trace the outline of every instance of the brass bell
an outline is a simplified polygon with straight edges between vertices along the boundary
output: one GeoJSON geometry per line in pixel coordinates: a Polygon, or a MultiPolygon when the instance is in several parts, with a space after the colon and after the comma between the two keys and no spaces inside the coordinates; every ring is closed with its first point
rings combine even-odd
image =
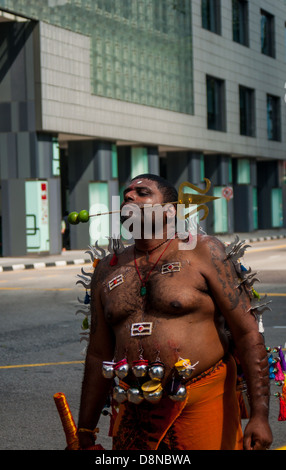
{"type": "Polygon", "coordinates": [[[127,399],[127,394],[125,389],[119,386],[115,386],[113,389],[113,397],[116,402],[121,403],[125,402],[127,399]]]}
{"type": "Polygon", "coordinates": [[[137,388],[134,388],[132,387],[128,389],[127,393],[127,397],[128,401],[134,404],[140,404],[144,399],[144,398],[141,391],[137,388]]]}
{"type": "Polygon", "coordinates": [[[161,399],[163,392],[163,388],[159,379],[151,379],[153,380],[147,382],[142,385],[143,395],[147,402],[156,403],[161,399]]]}
{"type": "Polygon", "coordinates": [[[141,360],[137,361],[134,361],[132,367],[132,371],[135,376],[135,377],[139,378],[143,377],[147,374],[148,368],[148,361],[146,360],[141,360]]]}
{"type": "Polygon", "coordinates": [[[148,372],[151,379],[163,379],[165,371],[165,368],[163,363],[159,362],[153,362],[155,363],[151,363],[148,372]]]}
{"type": "Polygon", "coordinates": [[[116,376],[121,379],[125,378],[128,374],[129,370],[129,366],[126,359],[123,359],[116,364],[114,368],[116,376]]]}
{"type": "Polygon", "coordinates": [[[171,400],[176,401],[182,401],[186,399],[187,393],[186,389],[184,385],[180,385],[179,387],[174,394],[170,394],[169,397],[171,400]]]}
{"type": "Polygon", "coordinates": [[[102,364],[102,373],[105,378],[109,379],[113,378],[114,374],[114,364],[115,363],[111,362],[104,361],[102,364]]]}

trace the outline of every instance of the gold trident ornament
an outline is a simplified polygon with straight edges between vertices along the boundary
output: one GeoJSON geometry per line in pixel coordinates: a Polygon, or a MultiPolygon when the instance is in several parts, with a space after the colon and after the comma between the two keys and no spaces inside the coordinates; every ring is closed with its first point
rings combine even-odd
{"type": "Polygon", "coordinates": [[[210,179],[204,178],[206,185],[205,189],[202,189],[189,182],[184,182],[180,184],[178,194],[178,203],[185,207],[178,207],[178,217],[182,219],[187,218],[191,215],[204,209],[204,216],[199,220],[204,220],[208,216],[209,210],[206,204],[211,201],[219,198],[220,197],[208,196],[206,194],[209,190],[211,186],[210,179]],[[184,208],[189,208],[190,205],[197,205],[198,207],[194,209],[190,212],[186,214],[183,213],[184,208]],[[184,187],[188,187],[201,194],[184,193],[184,187]]]}

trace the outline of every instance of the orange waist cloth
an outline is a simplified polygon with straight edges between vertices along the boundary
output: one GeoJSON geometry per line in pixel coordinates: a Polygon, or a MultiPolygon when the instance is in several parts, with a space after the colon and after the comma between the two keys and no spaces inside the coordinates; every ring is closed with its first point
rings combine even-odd
{"type": "Polygon", "coordinates": [[[139,406],[126,402],[120,405],[119,412],[113,430],[113,450],[223,450],[243,450],[243,438],[240,420],[240,413],[236,389],[236,365],[233,358],[229,357],[228,359],[219,363],[212,372],[198,379],[194,378],[186,385],[187,391],[187,398],[181,402],[174,402],[168,397],[164,395],[159,403],[155,405],[144,401],[139,406]]]}

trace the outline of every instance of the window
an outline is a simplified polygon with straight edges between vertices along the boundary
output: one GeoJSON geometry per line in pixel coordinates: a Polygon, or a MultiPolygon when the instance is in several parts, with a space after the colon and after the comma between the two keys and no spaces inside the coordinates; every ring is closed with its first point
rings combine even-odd
{"type": "Polygon", "coordinates": [[[250,174],[250,163],[248,159],[238,159],[237,162],[237,183],[240,184],[250,184],[251,177],[250,174]]]}
{"type": "Polygon", "coordinates": [[[131,179],[140,174],[147,173],[148,173],[148,153],[146,148],[134,147],[132,147],[131,154],[131,179]]]}
{"type": "MultiPolygon", "coordinates": [[[[91,182],[88,187],[89,195],[89,210],[91,214],[94,214],[107,212],[109,205],[109,199],[108,182],[91,182]]],[[[109,217],[92,217],[89,226],[90,244],[94,244],[97,239],[99,244],[106,245],[107,243],[107,238],[110,233],[110,221],[109,217]]]]}
{"type": "Polygon", "coordinates": [[[208,129],[222,131],[226,131],[225,106],[225,83],[223,80],[208,76],[207,77],[207,125],[208,129]]]}
{"type": "Polygon", "coordinates": [[[222,195],[223,186],[215,186],[213,189],[213,195],[219,198],[213,201],[214,211],[214,232],[217,233],[226,233],[228,230],[228,213],[229,207],[227,201],[222,195]]]}
{"type": "Polygon", "coordinates": [[[271,197],[272,217],[272,227],[282,227],[283,225],[283,202],[282,189],[280,188],[272,188],[271,193],[271,197]]]}
{"type": "Polygon", "coordinates": [[[232,0],[232,11],[233,33],[233,40],[243,45],[247,46],[249,45],[248,26],[248,1],[244,0],[232,0]]]}
{"type": "Polygon", "coordinates": [[[261,10],[261,52],[266,55],[273,57],[275,57],[275,33],[274,20],[274,16],[268,13],[263,10],[261,10]]]}
{"type": "Polygon", "coordinates": [[[254,137],[255,135],[255,93],[253,89],[247,88],[243,86],[239,86],[239,95],[240,117],[240,134],[242,135],[254,137]]]}
{"type": "Polygon", "coordinates": [[[220,0],[202,0],[201,6],[202,12],[202,26],[203,28],[208,30],[217,34],[221,34],[221,30],[220,9],[220,0]]]}
{"type": "Polygon", "coordinates": [[[281,123],[280,102],[280,98],[272,95],[267,95],[267,134],[268,140],[279,141],[281,140],[281,123]]]}

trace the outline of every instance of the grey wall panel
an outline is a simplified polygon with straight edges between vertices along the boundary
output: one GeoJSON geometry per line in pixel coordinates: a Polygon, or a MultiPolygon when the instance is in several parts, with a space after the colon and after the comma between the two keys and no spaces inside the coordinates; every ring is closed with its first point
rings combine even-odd
{"type": "Polygon", "coordinates": [[[3,252],[3,256],[13,256],[24,255],[26,252],[26,226],[25,193],[25,180],[11,179],[9,180],[2,180],[2,232],[3,252]]]}
{"type": "Polygon", "coordinates": [[[253,212],[252,185],[234,185],[234,211],[235,215],[234,226],[234,230],[237,232],[244,232],[253,231],[254,227],[253,216],[253,212]]]}

